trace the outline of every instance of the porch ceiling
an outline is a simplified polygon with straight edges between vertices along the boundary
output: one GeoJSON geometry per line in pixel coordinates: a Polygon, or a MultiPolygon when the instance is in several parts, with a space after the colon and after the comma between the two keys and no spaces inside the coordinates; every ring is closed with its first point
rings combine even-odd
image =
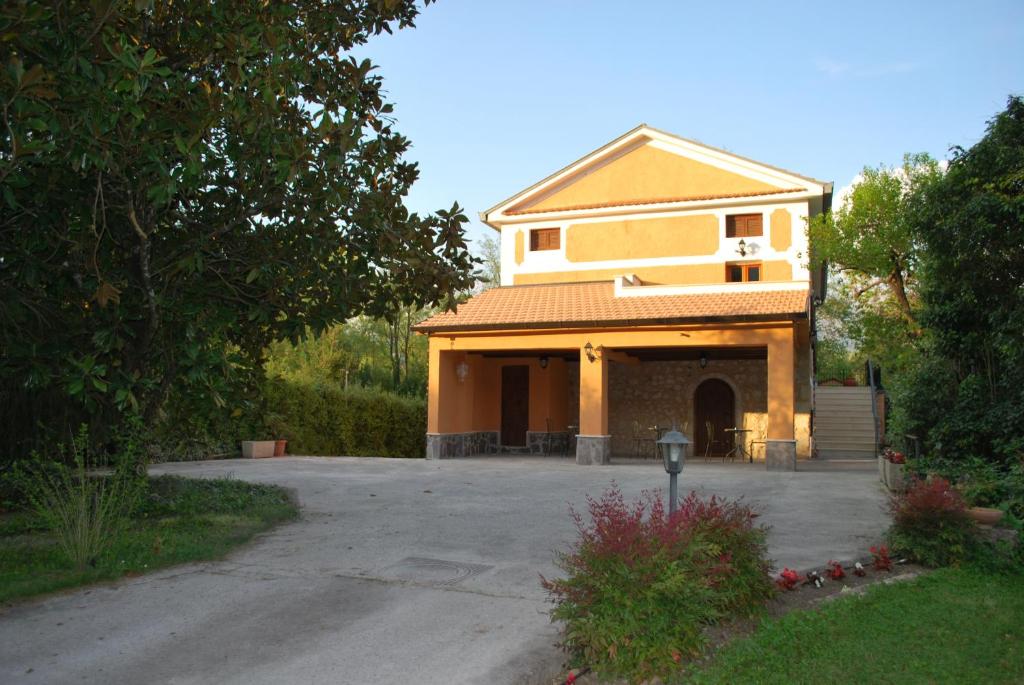
{"type": "MultiPolygon", "coordinates": [[[[742,347],[738,346],[722,347],[710,347],[691,346],[687,347],[655,348],[614,348],[619,351],[643,361],[697,361],[703,354],[709,361],[732,360],[767,360],[767,348],[763,346],[742,347]]],[[[529,350],[487,351],[480,353],[486,358],[538,358],[544,356],[551,358],[561,358],[570,362],[579,360],[579,353],[575,350],[553,349],[549,350],[529,350]]]]}
{"type": "Polygon", "coordinates": [[[697,361],[703,354],[709,361],[732,360],[767,360],[767,347],[702,347],[692,346],[690,347],[660,348],[623,348],[618,350],[643,361],[697,361]]]}

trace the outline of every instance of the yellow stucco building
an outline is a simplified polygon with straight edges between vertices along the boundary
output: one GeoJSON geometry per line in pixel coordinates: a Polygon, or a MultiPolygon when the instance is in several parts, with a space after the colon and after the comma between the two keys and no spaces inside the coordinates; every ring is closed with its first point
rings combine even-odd
{"type": "Polygon", "coordinates": [[[676,424],[694,441],[696,454],[726,452],[737,435],[751,453],[771,468],[788,469],[811,454],[812,374],[814,304],[823,294],[822,274],[810,272],[805,222],[831,205],[832,184],[785,171],[642,125],[481,214],[482,221],[500,233],[501,285],[420,324],[416,330],[429,336],[428,459],[512,451],[574,451],[578,464],[606,464],[612,455],[650,451],[655,427],[676,424]]]}

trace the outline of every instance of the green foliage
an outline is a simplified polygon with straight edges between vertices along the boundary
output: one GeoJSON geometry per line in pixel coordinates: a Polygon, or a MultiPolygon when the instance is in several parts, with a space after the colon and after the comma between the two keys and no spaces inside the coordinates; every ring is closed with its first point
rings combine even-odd
{"type": "Polygon", "coordinates": [[[923,478],[935,474],[952,482],[961,493],[969,506],[1001,508],[1019,518],[1024,518],[1024,462],[1008,464],[992,461],[979,456],[959,456],[955,458],[945,458],[931,455],[909,461],[908,467],[914,475],[923,478]]]}
{"type": "Polygon", "coordinates": [[[280,377],[293,382],[312,385],[328,382],[348,387],[375,388],[411,396],[422,397],[426,395],[427,375],[427,337],[413,334],[411,327],[431,314],[433,310],[404,308],[397,312],[393,320],[358,317],[294,344],[284,341],[272,344],[267,351],[265,366],[267,377],[280,377]]]}
{"type": "Polygon", "coordinates": [[[899,316],[912,325],[914,317],[912,300],[917,278],[916,273],[920,256],[920,244],[913,230],[914,213],[918,211],[919,193],[940,175],[939,165],[926,154],[906,155],[902,168],[864,168],[861,179],[853,188],[847,203],[830,212],[815,217],[809,224],[809,236],[814,247],[813,256],[816,264],[827,263],[844,275],[855,290],[855,297],[864,299],[863,306],[881,313],[899,316]]]}
{"type": "Polygon", "coordinates": [[[93,564],[122,531],[126,520],[142,493],[145,481],[139,476],[140,448],[130,439],[121,445],[123,451],[108,459],[97,459],[90,450],[87,428],[83,426],[67,448],[60,446],[61,459],[41,459],[36,454],[31,464],[22,464],[16,477],[28,502],[41,520],[53,534],[67,559],[79,570],[93,564]]]}
{"type": "Polygon", "coordinates": [[[144,573],[175,564],[218,558],[276,524],[294,518],[298,512],[285,491],[277,486],[253,484],[227,479],[188,479],[170,476],[149,479],[141,500],[130,516],[128,525],[123,527],[107,548],[94,559],[95,563],[80,569],[75,567],[63,553],[42,519],[29,510],[0,516],[0,602],[133,574],[144,573]]]}
{"type": "MultiPolygon", "coordinates": [[[[0,11],[0,218],[0,289],[0,386],[31,395],[57,393],[88,415],[96,442],[106,439],[99,429],[119,424],[125,412],[139,412],[152,425],[173,397],[188,397],[188,415],[234,413],[258,385],[262,352],[273,340],[298,340],[360,315],[393,320],[399,308],[445,304],[473,284],[473,259],[464,238],[465,217],[458,204],[425,217],[408,211],[403,203],[419,172],[405,157],[411,143],[397,132],[375,66],[350,54],[377,34],[412,26],[421,6],[412,0],[303,0],[261,3],[72,1],[60,3],[8,2],[0,11]]],[[[65,412],[40,415],[43,422],[59,421],[65,412]]]]}
{"type": "Polygon", "coordinates": [[[893,523],[888,533],[889,542],[893,549],[926,566],[936,567],[959,564],[968,560],[977,553],[979,543],[976,527],[966,513],[963,497],[948,481],[940,477],[933,477],[923,480],[914,480],[905,492],[895,495],[891,505],[893,523]]]}
{"type": "Polygon", "coordinates": [[[500,242],[492,237],[488,236],[481,241],[481,249],[483,257],[482,262],[482,268],[479,281],[480,285],[483,289],[500,286],[501,282],[501,265],[500,242]]]}
{"type": "Polygon", "coordinates": [[[273,436],[289,439],[289,452],[294,454],[396,457],[421,457],[425,454],[426,400],[404,397],[378,390],[354,388],[344,389],[334,384],[324,382],[315,384],[298,383],[276,378],[268,381],[265,387],[266,402],[271,411],[266,418],[273,436]]]}
{"type": "Polygon", "coordinates": [[[701,684],[756,683],[766,685],[830,682],[857,683],[1024,683],[1024,652],[1019,648],[1024,632],[1020,617],[1024,614],[1024,575],[996,575],[969,568],[937,570],[910,581],[871,586],[863,596],[841,597],[810,610],[794,611],[777,620],[765,621],[752,636],[734,640],[715,655],[709,664],[694,668],[681,682],[701,684]]]}
{"type": "Polygon", "coordinates": [[[1011,97],[1005,110],[990,121],[986,135],[969,150],[955,149],[945,173],[928,157],[908,156],[902,170],[865,170],[864,181],[855,187],[849,204],[810,223],[816,258],[829,261],[841,278],[819,313],[820,336],[851,347],[856,358],[870,358],[882,366],[893,410],[888,425],[890,440],[905,447],[904,434],[920,436],[925,452],[945,461],[979,458],[1009,465],[1024,457],[1024,380],[1024,314],[1024,257],[1019,238],[1024,222],[1024,99],[1011,97]]]}
{"type": "Polygon", "coordinates": [[[565,622],[564,645],[579,663],[593,668],[599,675],[622,677],[634,682],[673,673],[682,661],[699,656],[706,642],[706,626],[732,614],[753,614],[775,591],[768,574],[770,564],[765,558],[766,528],[754,526],[751,511],[738,503],[700,499],[691,493],[672,516],[665,511],[660,498],[649,493],[635,503],[627,504],[617,488],[611,488],[598,500],[588,499],[591,521],[586,523],[574,512],[580,536],[572,551],[559,557],[558,565],[567,575],[566,579],[542,580],[555,603],[551,619],[565,622]]]}
{"type": "Polygon", "coordinates": [[[1024,345],[1024,251],[1019,240],[1024,227],[1024,98],[1011,98],[1006,109],[989,122],[986,134],[971,150],[955,149],[947,174],[924,194],[917,229],[927,249],[922,290],[923,307],[921,320],[930,332],[930,343],[918,382],[938,392],[930,398],[923,392],[914,396],[907,409],[911,421],[923,426],[928,449],[948,458],[971,454],[1005,462],[1020,461],[1024,452],[1024,345]],[[942,406],[943,412],[936,416],[935,405],[942,406]]]}
{"type": "Polygon", "coordinates": [[[816,347],[816,377],[819,383],[834,381],[842,382],[848,378],[857,376],[861,369],[861,365],[854,360],[850,351],[840,340],[825,338],[818,341],[816,347]]]}

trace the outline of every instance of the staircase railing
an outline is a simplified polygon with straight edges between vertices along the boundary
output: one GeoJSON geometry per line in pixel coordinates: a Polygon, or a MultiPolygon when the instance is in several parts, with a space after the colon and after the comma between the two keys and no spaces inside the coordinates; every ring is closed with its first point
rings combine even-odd
{"type": "Polygon", "coordinates": [[[879,420],[877,406],[877,391],[875,369],[871,360],[869,358],[866,363],[868,380],[870,389],[870,399],[873,423],[874,441],[874,447],[876,454],[880,446],[879,437],[879,420]]]}

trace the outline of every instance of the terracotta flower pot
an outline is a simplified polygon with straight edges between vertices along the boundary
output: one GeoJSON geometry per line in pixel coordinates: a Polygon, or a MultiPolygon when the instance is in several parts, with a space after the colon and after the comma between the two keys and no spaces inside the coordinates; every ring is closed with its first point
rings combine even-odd
{"type": "Polygon", "coordinates": [[[274,456],[277,457],[285,456],[286,452],[287,440],[281,439],[275,441],[274,456]]]}
{"type": "Polygon", "coordinates": [[[992,526],[998,523],[1003,518],[1004,512],[998,509],[982,507],[971,507],[966,510],[968,516],[980,525],[992,526]]]}

